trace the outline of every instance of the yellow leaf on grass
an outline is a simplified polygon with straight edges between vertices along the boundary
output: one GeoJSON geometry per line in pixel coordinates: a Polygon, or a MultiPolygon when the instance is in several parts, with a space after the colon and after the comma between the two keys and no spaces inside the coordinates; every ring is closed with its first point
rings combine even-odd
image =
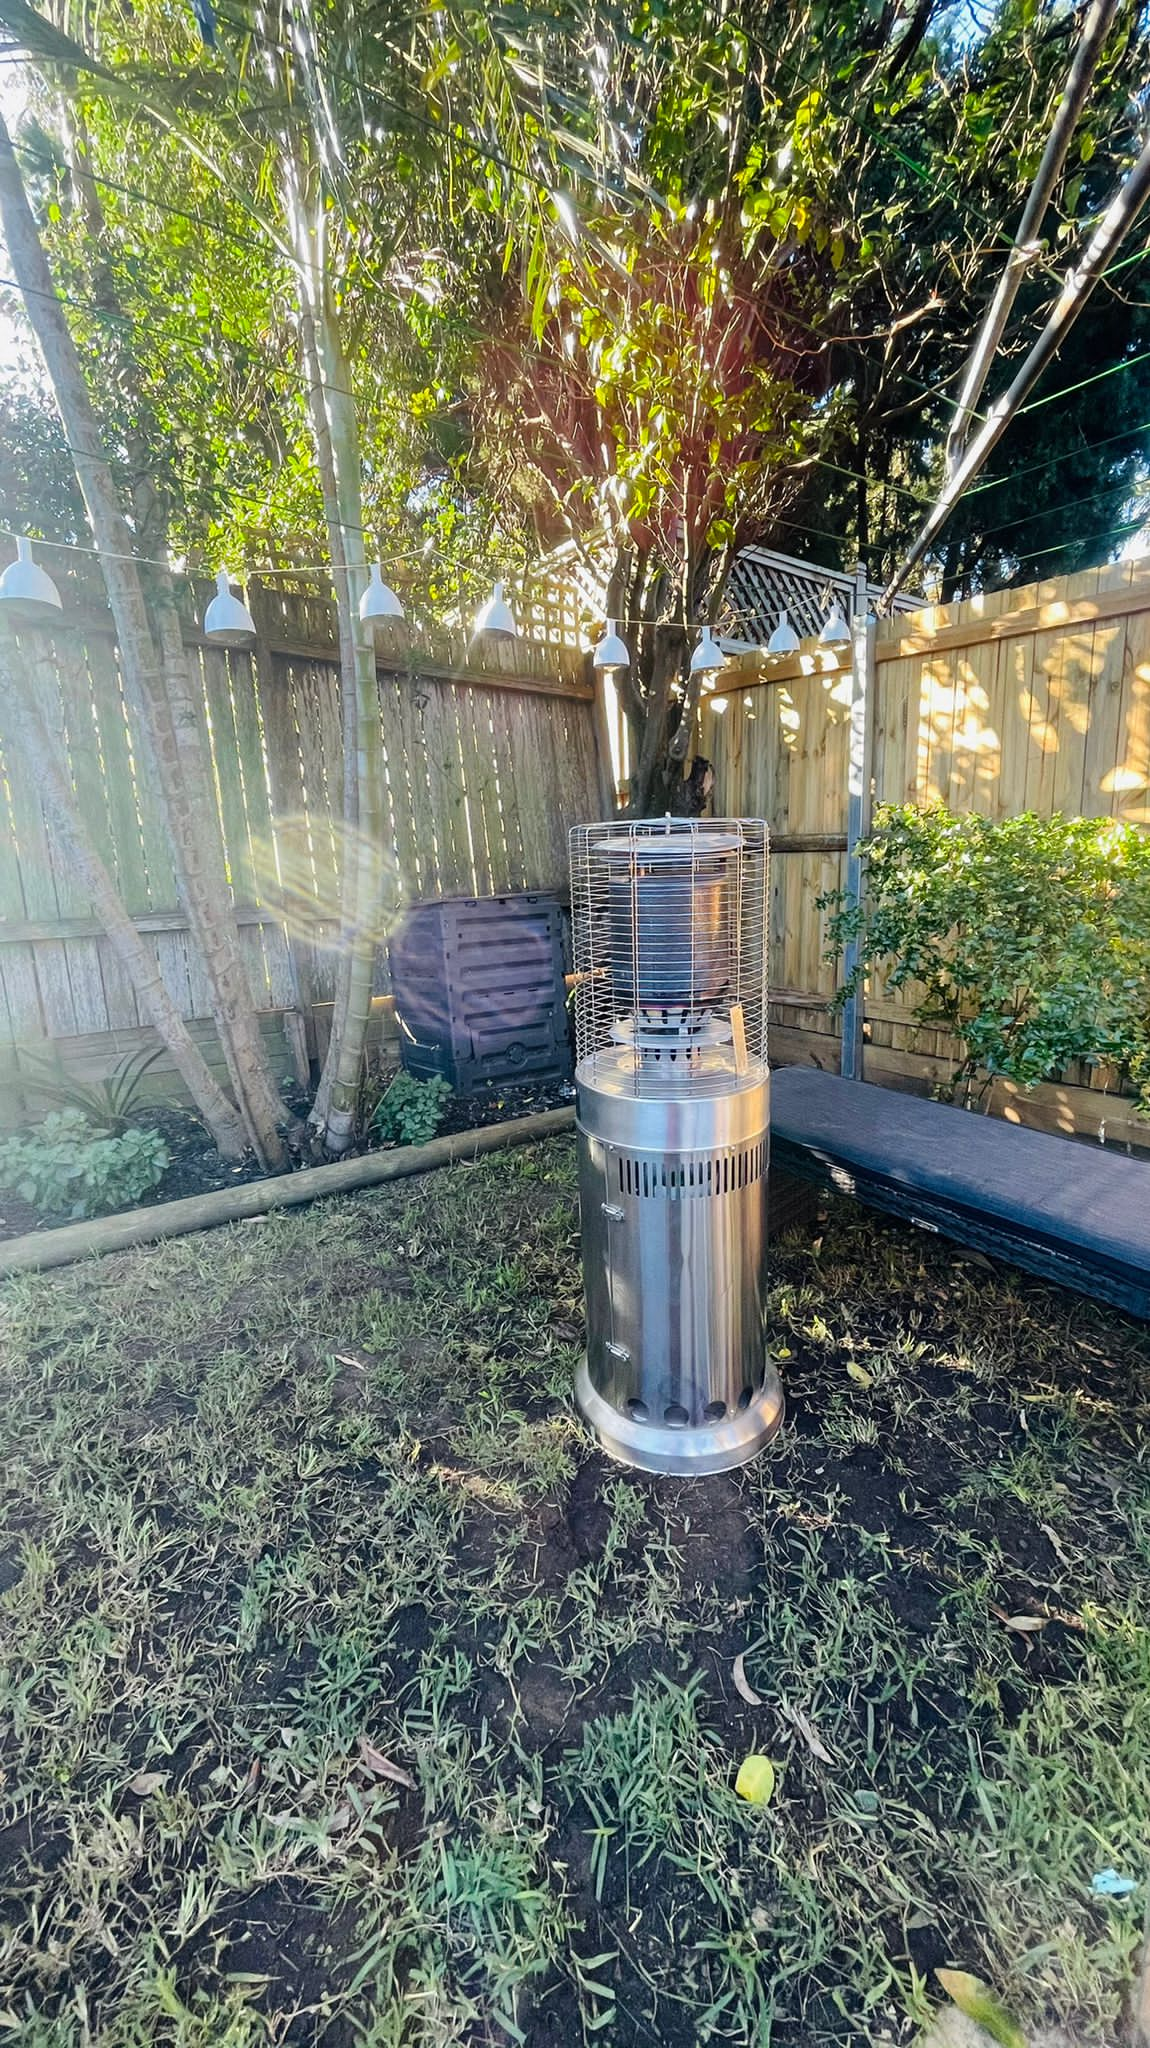
{"type": "Polygon", "coordinates": [[[960,2011],[985,2030],[1001,2048],[1028,2048],[1025,2036],[988,1987],[970,1972],[936,1967],[935,1974],[943,1989],[960,2011]]]}
{"type": "Polygon", "coordinates": [[[738,1771],[735,1788],[738,1795],[749,1803],[762,1806],[768,1804],[773,1796],[775,1785],[775,1769],[770,1760],[760,1755],[751,1755],[745,1758],[738,1771]]]}
{"type": "Polygon", "coordinates": [[[869,1389],[873,1384],[873,1375],[866,1370],[862,1365],[853,1359],[847,1361],[846,1370],[851,1379],[863,1389],[869,1389]]]}

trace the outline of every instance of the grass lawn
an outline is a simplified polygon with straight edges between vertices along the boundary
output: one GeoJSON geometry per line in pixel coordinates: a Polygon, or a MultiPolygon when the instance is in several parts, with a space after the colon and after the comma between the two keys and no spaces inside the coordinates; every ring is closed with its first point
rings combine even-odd
{"type": "Polygon", "coordinates": [[[843,1204],[816,1240],[775,1249],[775,1332],[790,1404],[787,1430],[752,1469],[707,1481],[651,1481],[610,1466],[590,1446],[569,1401],[582,1324],[572,1145],[563,1139],[416,1182],[6,1285],[1,1295],[4,1541],[0,1551],[0,2048],[249,2048],[272,2043],[428,2048],[435,2044],[853,2044],[910,2041],[941,1998],[933,1967],[949,1963],[987,1978],[1033,2038],[1116,2044],[1141,1940],[1150,1793],[1150,1480],[1144,1462],[1150,1334],[1139,1325],[843,1204]],[[734,1797],[737,1764],[755,1750],[777,1765],[774,1802],[755,1810],[734,1797]],[[1091,1876],[1109,1865],[1140,1880],[1130,1899],[1092,1899],[1091,1876]],[[757,1707],[733,1682],[740,1652],[757,1707]]]}

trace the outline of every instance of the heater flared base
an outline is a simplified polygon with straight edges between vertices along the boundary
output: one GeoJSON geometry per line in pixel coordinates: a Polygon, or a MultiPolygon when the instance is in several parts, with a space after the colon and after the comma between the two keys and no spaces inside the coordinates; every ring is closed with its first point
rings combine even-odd
{"type": "Polygon", "coordinates": [[[575,1390],[577,1404],[602,1449],[616,1461],[651,1473],[677,1475],[710,1475],[750,1462],[771,1440],[783,1423],[785,1407],[781,1382],[773,1366],[767,1365],[762,1384],[745,1410],[722,1422],[690,1429],[630,1420],[600,1395],[592,1384],[585,1358],[576,1369],[575,1390]]]}

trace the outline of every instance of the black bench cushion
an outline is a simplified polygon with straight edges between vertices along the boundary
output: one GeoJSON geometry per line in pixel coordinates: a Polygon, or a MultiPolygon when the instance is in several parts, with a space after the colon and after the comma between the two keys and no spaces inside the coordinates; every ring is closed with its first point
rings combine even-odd
{"type": "Polygon", "coordinates": [[[911,1215],[919,1202],[928,1221],[949,1210],[1000,1231],[1006,1256],[1010,1239],[1031,1241],[1134,1283],[1136,1291],[1150,1290],[1150,1164],[870,1084],[849,1081],[813,1068],[787,1067],[771,1075],[772,1159],[799,1172],[815,1161],[831,1181],[858,1180],[858,1195],[881,1202],[886,1189],[900,1212],[911,1215]]]}

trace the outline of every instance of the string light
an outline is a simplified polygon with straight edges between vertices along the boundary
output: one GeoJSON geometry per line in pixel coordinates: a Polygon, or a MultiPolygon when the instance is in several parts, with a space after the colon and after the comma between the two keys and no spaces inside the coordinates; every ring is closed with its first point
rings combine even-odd
{"type": "Polygon", "coordinates": [[[844,616],[839,602],[836,598],[830,606],[824,623],[818,635],[818,645],[826,647],[836,647],[849,644],[852,638],[850,626],[844,616]]]}
{"type": "Polygon", "coordinates": [[[257,637],[255,623],[246,604],[232,593],[228,571],[222,569],[216,574],[217,589],[204,614],[203,627],[206,638],[224,646],[244,647],[257,637]]]}
{"type": "Polygon", "coordinates": [[[695,675],[705,675],[722,669],[726,664],[727,657],[713,635],[710,623],[705,623],[699,640],[692,654],[690,662],[690,674],[695,675]]]}
{"type": "Polygon", "coordinates": [[[776,656],[788,655],[798,651],[801,643],[798,635],[790,624],[788,612],[785,608],[779,615],[779,620],[767,643],[767,653],[776,656]]]}
{"type": "Polygon", "coordinates": [[[593,666],[598,670],[606,671],[630,668],[630,654],[626,644],[618,633],[616,621],[609,619],[606,623],[606,632],[594,648],[592,658],[593,666]]]}
{"type": "MultiPolygon", "coordinates": [[[[606,632],[592,651],[592,665],[598,669],[630,667],[630,650],[618,631],[620,624],[630,624],[644,632],[702,632],[695,656],[706,650],[707,658],[693,670],[723,667],[727,658],[708,621],[654,620],[638,617],[606,621],[606,632]]],[[[382,618],[407,618],[401,599],[382,579],[382,569],[428,560],[428,545],[374,562],[360,605],[360,616],[367,624],[382,618]],[[367,609],[369,596],[377,601],[382,593],[383,609],[367,609]]],[[[166,558],[119,554],[79,543],[37,538],[35,546],[84,555],[94,560],[129,561],[193,578],[197,573],[166,558]]],[[[473,632],[518,638],[519,630],[501,581],[474,620],[473,632]]],[[[243,578],[262,584],[274,578],[333,577],[331,562],[247,567],[243,578]]],[[[233,597],[227,572],[219,571],[216,576],[218,598],[224,595],[250,618],[247,608],[233,597]]],[[[31,542],[10,530],[0,528],[0,537],[30,549],[31,542]]],[[[0,597],[6,594],[5,578],[19,566],[14,562],[0,579],[0,597]]],[[[851,633],[834,605],[829,620],[837,614],[848,641],[851,633]]],[[[819,638],[822,645],[843,644],[824,638],[826,626],[819,638]]],[[[821,565],[809,564],[813,578],[820,573],[821,565]]],[[[241,629],[249,638],[256,630],[253,625],[241,629]]],[[[801,644],[788,625],[796,650],[801,644]]],[[[35,570],[53,587],[46,572],[35,570]]],[[[57,592],[54,608],[63,608],[57,592]]]]}
{"type": "Polygon", "coordinates": [[[382,619],[403,619],[405,615],[403,605],[394,591],[382,579],[382,563],[377,561],[372,567],[368,584],[359,601],[359,616],[361,621],[370,624],[382,619]]]}
{"type": "Polygon", "coordinates": [[[43,619],[46,613],[63,611],[62,600],[54,580],[33,560],[31,541],[26,535],[17,538],[17,556],[0,577],[0,600],[11,609],[13,615],[33,622],[43,619]]]}
{"type": "Polygon", "coordinates": [[[481,607],[475,618],[473,632],[475,636],[485,634],[496,638],[513,639],[518,637],[518,627],[511,607],[504,596],[504,586],[502,581],[496,581],[492,597],[481,607]]]}

